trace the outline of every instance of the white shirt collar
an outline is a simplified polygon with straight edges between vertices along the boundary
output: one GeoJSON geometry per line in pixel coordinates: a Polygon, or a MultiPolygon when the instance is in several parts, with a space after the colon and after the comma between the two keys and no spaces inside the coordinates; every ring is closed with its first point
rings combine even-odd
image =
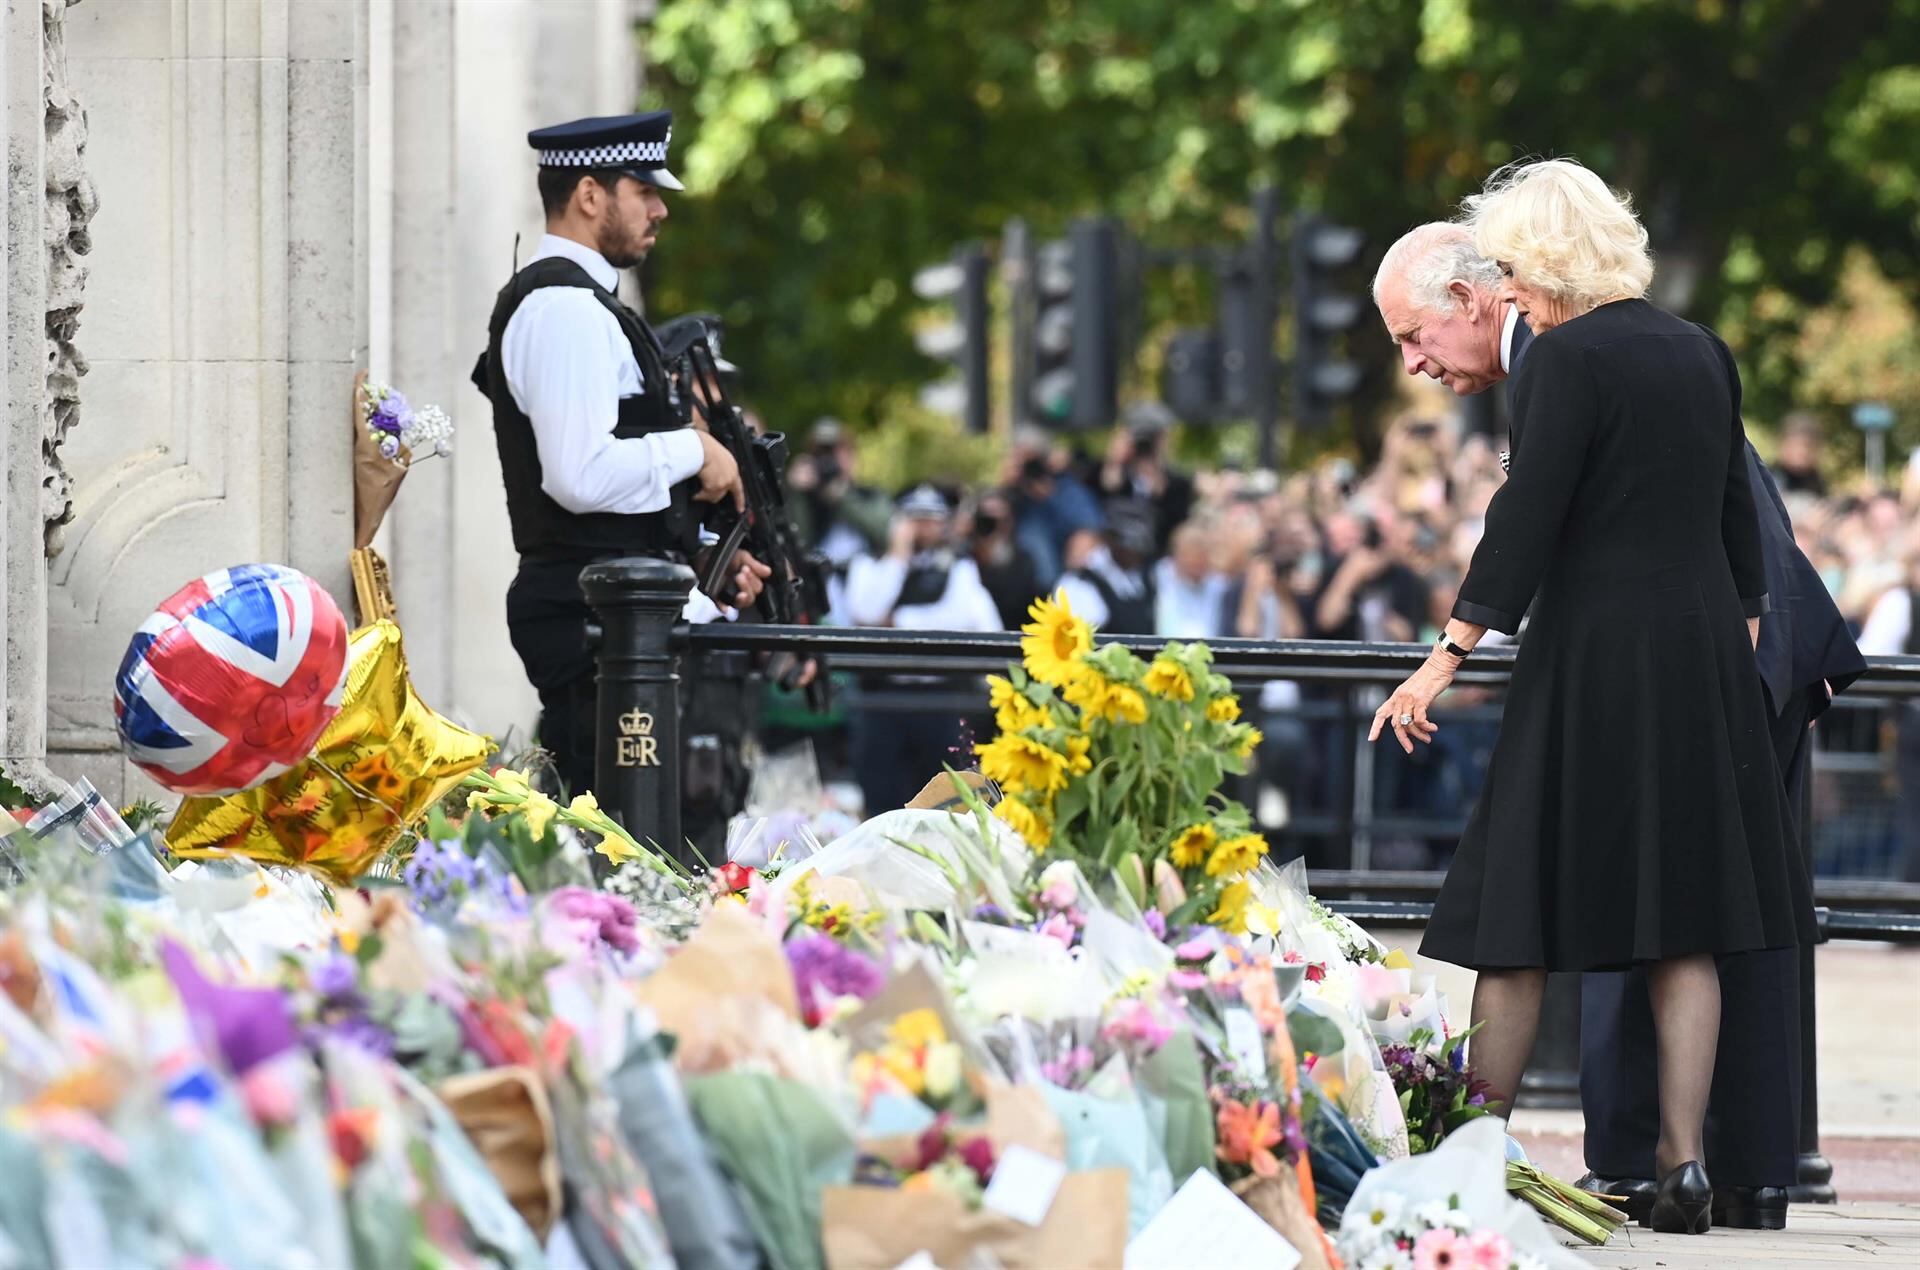
{"type": "Polygon", "coordinates": [[[1511,352],[1516,327],[1520,317],[1517,309],[1509,303],[1503,328],[1500,350],[1500,359],[1503,372],[1511,373],[1511,352]]]}
{"type": "Polygon", "coordinates": [[[542,236],[533,260],[561,257],[571,260],[580,265],[597,284],[611,292],[617,292],[620,272],[598,251],[574,240],[549,233],[542,236]]]}

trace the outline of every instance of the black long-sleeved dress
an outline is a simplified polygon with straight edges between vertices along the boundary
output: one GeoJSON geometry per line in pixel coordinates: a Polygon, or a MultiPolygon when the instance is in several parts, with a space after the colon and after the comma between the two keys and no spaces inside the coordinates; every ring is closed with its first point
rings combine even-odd
{"type": "Polygon", "coordinates": [[[1814,928],[1809,878],[1793,842],[1770,741],[1769,718],[1744,618],[1766,611],[1765,577],[1756,512],[1746,474],[1738,376],[1729,351],[1711,332],[1636,299],[1604,305],[1535,339],[1516,378],[1511,474],[1493,501],[1454,616],[1511,633],[1532,605],[1484,789],[1441,891],[1422,953],[1473,968],[1601,969],[1699,953],[1719,954],[1811,942],[1814,928]]]}

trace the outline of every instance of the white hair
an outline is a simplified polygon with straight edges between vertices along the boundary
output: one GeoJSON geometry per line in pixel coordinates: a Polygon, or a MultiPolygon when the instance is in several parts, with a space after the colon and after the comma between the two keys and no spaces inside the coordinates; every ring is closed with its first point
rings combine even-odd
{"type": "Polygon", "coordinates": [[[1577,305],[1589,305],[1617,297],[1644,297],[1654,273],[1647,232],[1635,214],[1629,196],[1612,190],[1598,175],[1570,158],[1513,163],[1491,174],[1482,192],[1465,200],[1465,221],[1472,229],[1478,251],[1511,268],[1517,280],[1577,305]]]}
{"type": "Polygon", "coordinates": [[[1405,281],[1409,303],[1418,311],[1442,313],[1451,305],[1449,289],[1453,282],[1460,281],[1480,292],[1496,292],[1502,280],[1497,265],[1477,250],[1472,232],[1458,223],[1432,222],[1418,226],[1401,237],[1386,251],[1371,286],[1376,308],[1386,281],[1397,276],[1405,281]]]}

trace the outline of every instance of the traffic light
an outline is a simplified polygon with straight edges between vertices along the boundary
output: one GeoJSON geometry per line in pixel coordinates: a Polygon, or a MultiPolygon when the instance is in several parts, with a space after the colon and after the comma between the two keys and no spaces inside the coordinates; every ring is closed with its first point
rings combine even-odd
{"type": "Polygon", "coordinates": [[[922,403],[932,409],[961,417],[969,431],[986,433],[990,426],[989,375],[989,345],[988,254],[979,244],[970,244],[957,250],[952,260],[920,270],[913,279],[914,292],[925,300],[951,304],[951,319],[919,328],[914,339],[922,354],[957,366],[959,376],[928,385],[920,394],[922,403]]]}
{"type": "Polygon", "coordinates": [[[1221,417],[1223,408],[1221,343],[1214,330],[1205,328],[1183,328],[1169,336],[1162,367],[1161,400],[1182,422],[1192,425],[1211,423],[1221,417]]]}
{"type": "Polygon", "coordinates": [[[1026,404],[1038,422],[1057,427],[1098,428],[1110,425],[1117,415],[1118,368],[1121,297],[1119,229],[1110,219],[1075,220],[1066,239],[1044,243],[1036,253],[1032,282],[1035,309],[1031,339],[1031,400],[1026,404]]]}
{"type": "Polygon", "coordinates": [[[1344,357],[1340,338],[1357,324],[1363,312],[1363,299],[1340,289],[1337,274],[1357,259],[1364,241],[1361,232],[1310,213],[1298,213],[1294,221],[1291,254],[1294,299],[1293,314],[1294,349],[1291,370],[1295,424],[1301,428],[1324,426],[1330,419],[1333,406],[1357,392],[1363,375],[1359,364],[1344,357]]]}

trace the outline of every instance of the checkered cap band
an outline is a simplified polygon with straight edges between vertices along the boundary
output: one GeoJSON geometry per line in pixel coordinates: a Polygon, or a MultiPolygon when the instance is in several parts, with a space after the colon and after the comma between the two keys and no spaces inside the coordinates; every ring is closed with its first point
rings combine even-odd
{"type": "Polygon", "coordinates": [[[666,140],[655,142],[636,142],[568,149],[547,149],[539,151],[541,165],[560,167],[608,167],[629,164],[642,164],[658,167],[666,165],[670,137],[666,140]]]}

